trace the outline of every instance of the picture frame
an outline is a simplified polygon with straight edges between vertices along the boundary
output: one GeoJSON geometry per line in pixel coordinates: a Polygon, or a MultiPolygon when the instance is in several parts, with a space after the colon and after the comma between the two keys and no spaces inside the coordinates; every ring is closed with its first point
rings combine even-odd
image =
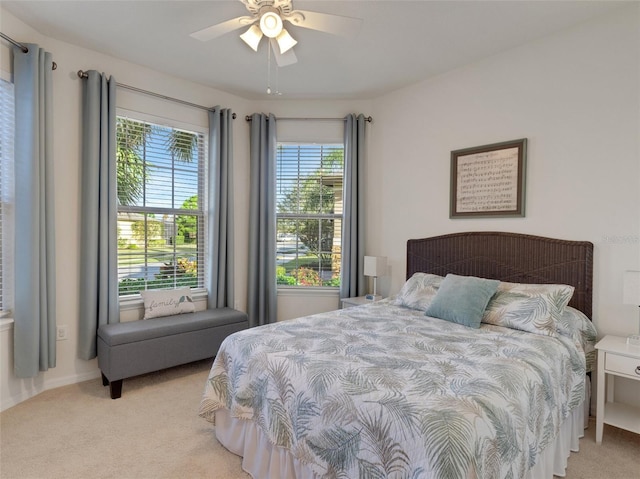
{"type": "Polygon", "coordinates": [[[451,152],[450,218],[499,217],[525,217],[525,179],[527,138],[509,141],[456,150],[451,152]]]}

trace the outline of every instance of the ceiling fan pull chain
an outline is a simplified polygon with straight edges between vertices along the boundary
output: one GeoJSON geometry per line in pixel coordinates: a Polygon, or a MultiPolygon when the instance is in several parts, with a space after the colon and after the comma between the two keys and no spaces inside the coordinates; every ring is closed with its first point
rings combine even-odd
{"type": "Polygon", "coordinates": [[[267,47],[268,57],[267,68],[268,66],[267,79],[267,94],[271,94],[270,80],[271,78],[271,47],[269,44],[267,47]]]}

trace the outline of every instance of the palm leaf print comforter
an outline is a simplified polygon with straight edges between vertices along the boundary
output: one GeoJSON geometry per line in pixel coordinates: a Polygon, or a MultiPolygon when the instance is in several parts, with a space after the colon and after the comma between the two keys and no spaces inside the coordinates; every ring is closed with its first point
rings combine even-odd
{"type": "Polygon", "coordinates": [[[488,325],[475,329],[424,316],[422,312],[391,305],[389,301],[324,313],[241,331],[226,338],[211,368],[199,414],[212,422],[217,408],[228,408],[232,417],[253,421],[274,444],[286,449],[299,461],[310,466],[319,478],[516,478],[524,476],[542,450],[552,442],[571,410],[580,404],[584,393],[585,355],[575,341],[561,336],[554,338],[488,325]]]}

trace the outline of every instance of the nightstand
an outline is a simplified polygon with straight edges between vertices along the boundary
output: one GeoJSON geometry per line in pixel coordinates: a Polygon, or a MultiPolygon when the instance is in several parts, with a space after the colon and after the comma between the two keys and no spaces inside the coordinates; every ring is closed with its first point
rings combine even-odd
{"type": "Polygon", "coordinates": [[[349,298],[345,298],[341,300],[343,309],[345,308],[357,306],[371,303],[383,299],[379,294],[372,299],[366,299],[366,296],[355,297],[349,298]]]}
{"type": "Polygon", "coordinates": [[[594,346],[598,350],[597,371],[597,402],[596,425],[596,443],[601,445],[603,433],[603,425],[607,424],[640,434],[640,408],[620,403],[614,402],[614,378],[618,376],[640,382],[640,347],[626,344],[626,338],[607,335],[594,346]],[[605,400],[605,387],[606,389],[606,403],[605,400]]]}

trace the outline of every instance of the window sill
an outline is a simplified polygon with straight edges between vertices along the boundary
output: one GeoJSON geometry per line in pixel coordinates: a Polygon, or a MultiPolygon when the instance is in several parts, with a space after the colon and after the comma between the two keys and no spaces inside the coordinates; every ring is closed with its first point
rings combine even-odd
{"type": "Polygon", "coordinates": [[[305,296],[328,297],[339,297],[339,288],[333,287],[316,287],[294,286],[279,286],[277,290],[277,296],[305,296]]]}
{"type": "Polygon", "coordinates": [[[14,319],[10,317],[3,317],[1,318],[0,319],[0,331],[10,330],[13,329],[14,319]]]}

